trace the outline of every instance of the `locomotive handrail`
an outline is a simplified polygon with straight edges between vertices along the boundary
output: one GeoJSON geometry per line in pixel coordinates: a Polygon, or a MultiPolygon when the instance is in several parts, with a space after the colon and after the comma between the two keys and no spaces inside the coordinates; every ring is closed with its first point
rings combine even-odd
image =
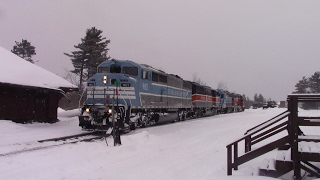
{"type": "MultiPolygon", "coordinates": [[[[130,108],[132,106],[132,102],[130,98],[129,99],[129,94],[127,93],[125,89],[121,89],[121,91],[123,91],[126,96],[127,96],[130,103],[130,108]]],[[[129,106],[128,106],[127,102],[123,97],[123,101],[125,102],[125,110],[127,110],[129,106]]],[[[127,111],[125,111],[125,116],[127,116],[127,111]]],[[[120,93],[120,89],[119,87],[119,91],[120,93]]]]}
{"type": "MultiPolygon", "coordinates": [[[[130,102],[130,106],[132,106],[132,104],[131,99],[130,99],[128,94],[125,89],[121,89],[124,91],[130,102]]],[[[127,103],[124,99],[124,101],[126,104],[127,107],[127,103]]]]}

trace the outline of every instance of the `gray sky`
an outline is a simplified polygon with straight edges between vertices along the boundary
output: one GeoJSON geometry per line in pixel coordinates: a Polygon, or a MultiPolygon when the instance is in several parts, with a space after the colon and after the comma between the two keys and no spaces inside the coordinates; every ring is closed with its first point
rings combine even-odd
{"type": "Polygon", "coordinates": [[[195,72],[209,86],[217,88],[219,82],[224,82],[230,90],[253,98],[254,93],[260,93],[266,98],[271,98],[278,101],[285,100],[287,95],[295,89],[295,84],[304,76],[309,77],[315,72],[320,70],[320,1],[291,1],[270,0],[260,1],[198,0],[163,0],[159,1],[143,0],[58,0],[51,1],[35,0],[1,0],[0,7],[0,46],[10,50],[15,45],[14,41],[29,40],[36,48],[37,55],[32,59],[40,61],[35,64],[61,76],[66,74],[64,69],[73,69],[71,61],[63,52],[69,53],[75,50],[74,45],[80,43],[80,39],[84,37],[86,29],[94,26],[103,31],[103,36],[111,40],[109,54],[112,58],[132,60],[138,63],[145,63],[170,73],[176,74],[187,80],[192,80],[192,76],[195,72]]]}

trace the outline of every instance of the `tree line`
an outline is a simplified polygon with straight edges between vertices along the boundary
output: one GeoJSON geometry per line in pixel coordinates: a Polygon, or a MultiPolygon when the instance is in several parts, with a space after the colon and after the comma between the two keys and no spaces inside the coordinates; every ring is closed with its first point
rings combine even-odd
{"type": "Polygon", "coordinates": [[[256,93],[255,92],[254,97],[255,98],[251,99],[247,96],[243,95],[245,102],[245,107],[247,108],[251,108],[249,107],[253,106],[253,104],[259,104],[263,105],[262,104],[267,102],[268,100],[260,93],[261,94],[256,93]]]}

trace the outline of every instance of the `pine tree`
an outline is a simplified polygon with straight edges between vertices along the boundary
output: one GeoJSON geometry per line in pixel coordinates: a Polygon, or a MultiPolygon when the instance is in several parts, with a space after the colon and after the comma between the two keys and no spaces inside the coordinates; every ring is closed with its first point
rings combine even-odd
{"type": "Polygon", "coordinates": [[[309,85],[311,93],[320,93],[320,72],[315,72],[309,79],[309,85]]]}
{"type": "Polygon", "coordinates": [[[310,87],[309,89],[309,78],[306,78],[305,76],[295,85],[296,89],[295,92],[292,93],[301,93],[299,94],[309,93],[310,89],[309,91],[310,87]]]}
{"type": "Polygon", "coordinates": [[[260,100],[258,101],[262,103],[267,101],[265,99],[262,95],[263,94],[259,94],[258,99],[260,100]]]}
{"type": "Polygon", "coordinates": [[[252,101],[248,98],[250,97],[248,97],[244,94],[242,95],[245,106],[246,109],[249,109],[252,104],[252,101]]]}
{"type": "MultiPolygon", "coordinates": [[[[312,76],[308,78],[304,77],[300,80],[299,81],[295,86],[296,90],[292,93],[299,93],[303,94],[308,93],[320,93],[320,72],[315,72],[312,76]]],[[[303,102],[302,107],[305,109],[318,109],[318,102],[303,102]]]]}
{"type": "Polygon", "coordinates": [[[11,52],[28,61],[32,63],[34,63],[33,59],[32,61],[32,56],[37,54],[35,52],[35,47],[31,45],[31,43],[26,40],[22,39],[22,42],[19,42],[15,41],[16,45],[14,45],[12,50],[11,51],[11,52]]]}
{"type": "Polygon", "coordinates": [[[80,75],[79,82],[80,80],[80,89],[82,86],[82,82],[86,80],[90,77],[95,74],[97,70],[97,66],[104,61],[110,59],[110,55],[108,58],[108,51],[109,49],[107,47],[110,42],[110,40],[106,40],[106,38],[101,35],[103,31],[99,30],[94,27],[91,28],[86,30],[86,34],[84,38],[81,38],[81,43],[78,43],[80,44],[73,46],[79,50],[71,52],[71,54],[65,53],[64,54],[71,58],[72,63],[75,69],[70,72],[80,75]]]}
{"type": "Polygon", "coordinates": [[[253,103],[252,99],[251,101],[249,97],[246,97],[246,102],[245,100],[246,108],[250,108],[253,103]]]}
{"type": "Polygon", "coordinates": [[[259,102],[257,93],[255,93],[254,97],[254,101],[257,102],[259,102]]]}

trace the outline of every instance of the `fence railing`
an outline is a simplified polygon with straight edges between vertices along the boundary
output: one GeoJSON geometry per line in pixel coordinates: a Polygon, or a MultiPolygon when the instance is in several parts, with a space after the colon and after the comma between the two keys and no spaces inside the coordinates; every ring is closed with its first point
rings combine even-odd
{"type": "Polygon", "coordinates": [[[287,130],[288,126],[288,120],[283,120],[290,115],[290,111],[286,111],[248,130],[247,131],[244,136],[231,143],[227,145],[227,174],[232,176],[232,169],[237,170],[239,165],[240,165],[259,156],[268,152],[288,142],[289,142],[289,136],[285,136],[279,139],[252,151],[251,150],[252,145],[256,144],[270,137],[283,131],[287,130]],[[241,141],[244,141],[245,149],[245,153],[241,156],[239,156],[239,152],[238,145],[241,141]]]}
{"type": "Polygon", "coordinates": [[[240,165],[259,156],[285,144],[285,143],[289,143],[291,150],[291,157],[295,179],[301,179],[301,168],[308,172],[313,176],[320,177],[320,169],[309,162],[320,162],[320,153],[304,152],[299,152],[298,145],[299,142],[304,141],[319,142],[320,138],[314,138],[306,136],[300,138],[301,131],[299,126],[320,126],[320,117],[306,117],[298,115],[298,106],[299,102],[320,102],[320,94],[290,94],[287,99],[288,103],[288,110],[248,130],[247,131],[244,136],[227,145],[227,174],[232,175],[232,169],[237,170],[239,165],[240,165]],[[268,141],[268,143],[252,150],[252,145],[256,144],[272,136],[280,133],[287,130],[287,135],[280,138],[272,142],[268,141]],[[239,156],[239,142],[244,141],[245,151],[243,155],[239,156]]]}

